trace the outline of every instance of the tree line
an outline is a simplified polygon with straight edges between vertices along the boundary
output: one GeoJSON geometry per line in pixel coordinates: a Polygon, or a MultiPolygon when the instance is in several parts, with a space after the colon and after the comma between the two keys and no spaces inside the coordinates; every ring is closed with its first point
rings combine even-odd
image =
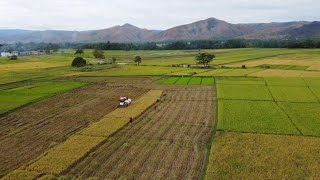
{"type": "Polygon", "coordinates": [[[215,49],[238,48],[320,48],[320,39],[293,40],[256,40],[234,39],[229,40],[205,40],[183,41],[177,41],[160,43],[158,42],[136,43],[113,43],[109,42],[103,43],[27,43],[5,44],[0,44],[0,51],[25,51],[44,50],[48,52],[52,51],[56,51],[59,49],[88,49],[111,50],[128,50],[126,51],[135,50],[180,50],[203,49],[215,49]]]}

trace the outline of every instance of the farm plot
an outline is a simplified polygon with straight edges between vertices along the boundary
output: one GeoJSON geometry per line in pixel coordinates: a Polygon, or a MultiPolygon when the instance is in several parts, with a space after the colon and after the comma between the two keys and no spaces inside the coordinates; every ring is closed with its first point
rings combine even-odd
{"type": "Polygon", "coordinates": [[[218,130],[226,131],[241,132],[267,133],[274,134],[290,134],[299,135],[299,131],[295,127],[285,113],[279,108],[275,102],[271,101],[250,101],[228,100],[219,100],[218,113],[218,130]]]}
{"type": "Polygon", "coordinates": [[[214,69],[216,70],[207,71],[203,73],[196,74],[195,76],[207,77],[211,77],[216,76],[220,74],[232,71],[232,69],[214,69]]]}
{"type": "Polygon", "coordinates": [[[130,179],[134,178],[141,179],[163,179],[167,178],[178,179],[199,179],[204,166],[206,152],[206,148],[214,122],[214,100],[209,98],[214,96],[212,89],[208,90],[204,87],[203,89],[198,91],[188,90],[166,90],[164,98],[160,104],[155,108],[151,109],[141,117],[112,136],[98,148],[64,174],[69,177],[84,179],[92,178],[103,179],[114,179],[125,178],[130,179]],[[212,95],[204,100],[203,93],[212,95]],[[193,101],[184,97],[194,97],[193,101]]]}
{"type": "Polygon", "coordinates": [[[308,83],[308,86],[315,87],[320,87],[320,78],[319,77],[317,78],[304,78],[304,79],[307,85],[308,83]]]}
{"type": "Polygon", "coordinates": [[[77,88],[84,86],[86,83],[79,82],[65,81],[57,81],[55,82],[45,82],[25,84],[21,84],[25,86],[23,86],[11,89],[3,90],[0,91],[0,115],[6,112],[14,109],[24,105],[30,103],[37,101],[41,99],[47,98],[56,94],[61,93],[77,88]]]}
{"type": "Polygon", "coordinates": [[[252,73],[260,71],[262,71],[262,69],[234,69],[231,71],[226,72],[224,73],[218,74],[215,76],[245,76],[252,73]]]}
{"type": "Polygon", "coordinates": [[[169,77],[167,78],[163,78],[156,81],[155,80],[155,84],[173,85],[208,85],[206,86],[214,85],[214,78],[196,77],[169,77]]]}
{"type": "Polygon", "coordinates": [[[177,80],[175,84],[180,85],[187,85],[189,82],[191,78],[189,77],[181,77],[178,81],[177,80]]]}
{"type": "Polygon", "coordinates": [[[125,66],[121,66],[121,67],[116,69],[112,69],[108,71],[98,72],[90,73],[86,73],[85,76],[92,76],[96,77],[101,76],[108,76],[112,77],[117,76],[161,76],[169,74],[180,71],[186,70],[186,68],[171,67],[153,66],[134,66],[129,65],[125,66]]]}
{"type": "Polygon", "coordinates": [[[44,155],[39,158],[28,166],[25,170],[40,172],[47,174],[59,175],[66,170],[73,164],[79,160],[83,157],[94,148],[96,147],[103,141],[111,134],[116,132],[122,127],[128,123],[130,118],[136,118],[155,103],[161,97],[162,91],[158,90],[152,90],[145,94],[136,101],[131,104],[128,108],[119,108],[108,114],[101,120],[99,122],[95,123],[82,131],[66,140],[65,142],[51,149],[44,155]]]}
{"type": "Polygon", "coordinates": [[[265,85],[265,82],[263,78],[246,77],[219,77],[217,80],[217,84],[224,84],[241,85],[265,85]]]}
{"type": "Polygon", "coordinates": [[[285,87],[292,86],[307,86],[307,85],[304,80],[305,79],[299,78],[265,78],[266,84],[269,86],[287,86],[285,87]]]}
{"type": "MultiPolygon", "coordinates": [[[[269,67],[272,69],[277,69],[292,70],[305,70],[309,67],[307,66],[302,66],[286,65],[270,65],[269,67]]],[[[263,66],[265,66],[264,64],[263,66]]]]}
{"type": "Polygon", "coordinates": [[[241,84],[243,85],[223,84],[218,84],[217,89],[217,91],[219,99],[225,99],[244,100],[272,100],[272,96],[269,92],[267,87],[262,85],[247,85],[241,84]]]}
{"type": "MultiPolygon", "coordinates": [[[[292,70],[286,70],[272,69],[269,69],[265,70],[253,73],[248,76],[259,77],[301,77],[304,71],[292,70]]],[[[311,72],[306,72],[309,73],[311,72]]]]}
{"type": "Polygon", "coordinates": [[[206,69],[196,69],[192,68],[194,69],[183,70],[185,71],[180,71],[169,74],[167,75],[172,76],[190,76],[194,75],[208,71],[210,70],[206,69]]]}
{"type": "Polygon", "coordinates": [[[170,84],[168,85],[173,84],[174,84],[181,78],[179,77],[171,77],[169,78],[164,81],[163,80],[163,84],[170,84]]]}
{"type": "Polygon", "coordinates": [[[191,85],[200,85],[202,80],[202,78],[198,77],[195,77],[191,78],[188,84],[191,85]]]}
{"type": "Polygon", "coordinates": [[[5,116],[0,118],[0,168],[1,176],[5,175],[11,170],[15,169],[37,157],[53,146],[64,141],[69,137],[87,126],[91,123],[96,121],[116,108],[118,104],[118,97],[124,94],[134,99],[143,94],[146,90],[129,86],[108,86],[104,84],[100,84],[75,90],[75,91],[56,96],[21,109],[5,116]]]}
{"type": "Polygon", "coordinates": [[[270,91],[275,100],[275,101],[280,102],[318,102],[318,100],[316,96],[312,93],[308,87],[297,87],[279,86],[269,86],[270,91]]]}
{"type": "Polygon", "coordinates": [[[202,80],[201,84],[204,85],[214,85],[215,81],[215,79],[213,78],[202,78],[202,80]]]}
{"type": "Polygon", "coordinates": [[[280,103],[280,106],[285,110],[292,120],[295,125],[299,128],[303,135],[316,136],[320,136],[320,103],[280,103]]]}
{"type": "Polygon", "coordinates": [[[215,137],[215,142],[212,147],[209,159],[209,164],[206,172],[205,179],[209,180],[212,179],[319,179],[320,175],[320,162],[319,158],[320,154],[320,138],[307,137],[267,135],[255,134],[227,133],[220,133],[215,137]]]}

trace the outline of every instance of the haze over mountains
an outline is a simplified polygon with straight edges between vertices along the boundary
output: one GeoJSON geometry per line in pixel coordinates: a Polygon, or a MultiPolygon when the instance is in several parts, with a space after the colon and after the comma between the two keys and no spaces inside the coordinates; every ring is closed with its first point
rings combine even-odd
{"type": "Polygon", "coordinates": [[[129,24],[126,24],[122,26],[116,26],[111,28],[99,30],[85,31],[64,31],[54,30],[40,31],[18,30],[0,30],[0,43],[13,43],[20,42],[24,43],[31,42],[50,42],[54,43],[73,42],[83,42],[87,43],[102,42],[122,42],[126,43],[131,42],[148,42],[153,41],[155,42],[181,40],[220,39],[232,39],[236,38],[249,39],[297,39],[320,38],[320,21],[310,22],[304,22],[306,21],[296,22],[270,23],[238,24],[233,24],[213,18],[199,21],[193,23],[175,27],[163,31],[143,29],[129,24]]]}

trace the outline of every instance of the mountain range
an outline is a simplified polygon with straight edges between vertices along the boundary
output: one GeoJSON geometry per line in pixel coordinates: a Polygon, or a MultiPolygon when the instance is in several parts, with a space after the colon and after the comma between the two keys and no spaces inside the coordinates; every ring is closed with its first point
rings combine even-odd
{"type": "Polygon", "coordinates": [[[237,38],[246,39],[297,39],[320,38],[320,21],[310,22],[303,21],[275,23],[262,23],[240,24],[234,24],[213,18],[199,21],[192,23],[171,28],[163,31],[157,30],[150,30],[141,28],[128,24],[99,30],[81,31],[70,31],[50,30],[42,31],[20,30],[0,30],[0,43],[13,43],[20,42],[24,43],[31,42],[49,42],[53,43],[74,42],[92,43],[99,42],[121,42],[125,43],[134,42],[157,42],[181,40],[222,39],[233,39],[237,38]]]}

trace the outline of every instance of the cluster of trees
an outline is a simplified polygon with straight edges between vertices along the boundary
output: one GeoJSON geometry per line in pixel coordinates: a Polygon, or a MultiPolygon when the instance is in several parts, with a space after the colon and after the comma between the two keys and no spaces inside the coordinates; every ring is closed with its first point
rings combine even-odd
{"type": "Polygon", "coordinates": [[[320,48],[320,39],[294,40],[255,40],[233,39],[228,40],[206,40],[184,41],[179,41],[160,43],[155,42],[141,43],[113,43],[109,42],[103,43],[57,43],[59,44],[51,43],[28,43],[4,44],[0,45],[0,51],[21,51],[44,50],[47,52],[53,51],[57,51],[59,49],[87,49],[110,50],[177,50],[200,49],[214,49],[237,48],[320,48]]]}

